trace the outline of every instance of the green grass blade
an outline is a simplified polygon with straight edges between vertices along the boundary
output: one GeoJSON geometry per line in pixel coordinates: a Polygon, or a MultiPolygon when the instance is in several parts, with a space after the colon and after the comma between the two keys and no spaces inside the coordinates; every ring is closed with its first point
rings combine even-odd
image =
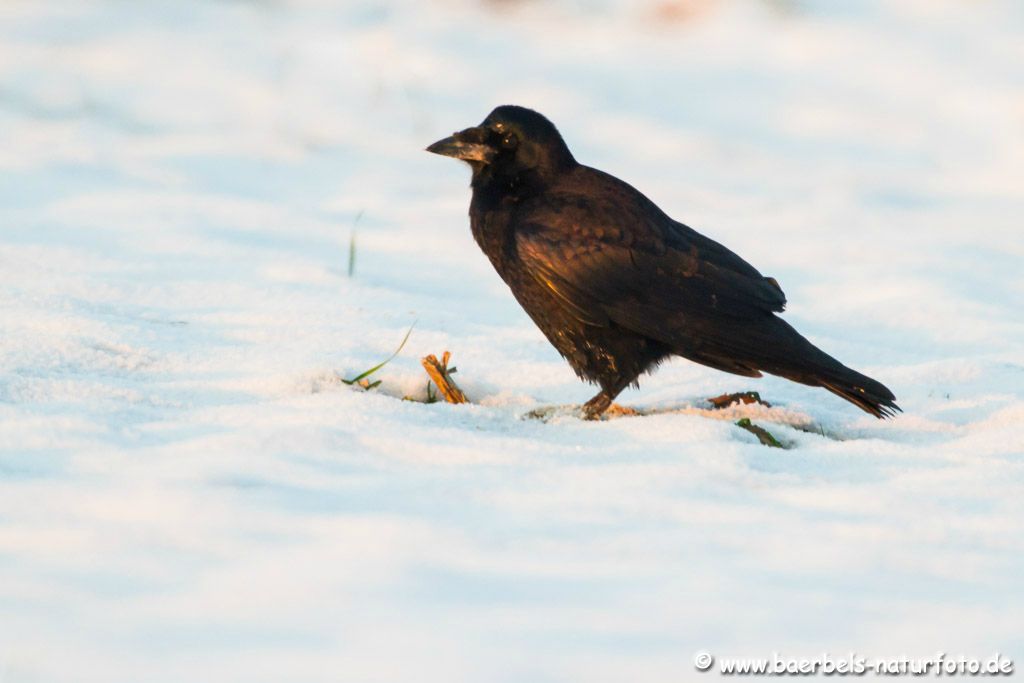
{"type": "Polygon", "coordinates": [[[348,257],[348,266],[347,273],[349,278],[352,278],[354,274],[356,258],[356,235],[355,230],[353,230],[350,237],[348,257]]]}
{"type": "MultiPolygon", "coordinates": [[[[350,379],[341,378],[342,382],[348,385],[353,385],[366,378],[378,371],[395,358],[402,350],[407,342],[416,323],[414,322],[407,331],[402,341],[398,347],[387,359],[367,370],[355,377],[350,379]]],[[[379,383],[371,385],[368,389],[378,385],[379,383]]]]}
{"type": "Polygon", "coordinates": [[[348,254],[348,264],[347,273],[349,278],[353,278],[354,274],[356,261],[356,238],[358,225],[363,215],[364,211],[360,210],[354,219],[350,235],[349,249],[348,254]]]}

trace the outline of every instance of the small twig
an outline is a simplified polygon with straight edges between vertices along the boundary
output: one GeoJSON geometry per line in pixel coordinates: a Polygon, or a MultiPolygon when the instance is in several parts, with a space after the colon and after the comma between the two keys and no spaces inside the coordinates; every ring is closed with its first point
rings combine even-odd
{"type": "Polygon", "coordinates": [[[421,359],[421,363],[428,375],[437,387],[439,392],[446,402],[453,404],[459,404],[468,402],[465,395],[450,377],[455,368],[448,369],[448,362],[450,358],[450,352],[444,351],[441,362],[432,354],[421,359]]]}
{"type": "Polygon", "coordinates": [[[744,392],[725,394],[715,397],[706,400],[716,409],[722,409],[735,404],[749,404],[756,403],[771,408],[771,404],[761,399],[759,393],[755,391],[744,392]]]}

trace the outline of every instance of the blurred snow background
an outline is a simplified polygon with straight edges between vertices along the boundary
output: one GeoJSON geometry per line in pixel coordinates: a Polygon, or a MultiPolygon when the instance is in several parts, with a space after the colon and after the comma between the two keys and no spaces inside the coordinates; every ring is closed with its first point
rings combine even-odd
{"type": "Polygon", "coordinates": [[[855,650],[869,656],[1007,653],[1024,666],[1024,178],[1024,6],[1014,1],[479,1],[5,2],[0,14],[0,681],[661,681],[693,679],[693,654],[811,656],[855,650]],[[421,149],[505,102],[535,107],[556,122],[579,159],[632,182],[674,216],[728,245],[783,284],[791,303],[786,318],[828,351],[893,388],[907,414],[882,424],[826,393],[769,378],[755,383],[676,360],[620,400],[639,406],[683,406],[727,390],[755,389],[782,408],[761,421],[796,447],[770,451],[727,421],[680,414],[593,423],[520,421],[519,415],[542,404],[581,402],[592,394],[546,344],[473,244],[467,227],[468,169],[421,149]],[[447,349],[475,406],[422,405],[395,398],[425,391],[418,357],[447,349]],[[385,358],[418,319],[404,353],[377,375],[384,384],[369,394],[337,383],[385,358]],[[772,423],[773,415],[807,416],[836,440],[772,423]],[[352,230],[358,247],[354,278],[346,275],[352,230]]]}

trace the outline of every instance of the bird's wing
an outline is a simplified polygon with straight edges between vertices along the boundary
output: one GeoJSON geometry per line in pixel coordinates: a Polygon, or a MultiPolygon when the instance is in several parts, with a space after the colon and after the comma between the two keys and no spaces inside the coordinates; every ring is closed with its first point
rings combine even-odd
{"type": "Polygon", "coordinates": [[[683,330],[714,329],[716,321],[729,322],[766,316],[784,309],[785,296],[775,280],[763,277],[756,269],[723,246],[668,218],[638,192],[635,197],[604,193],[601,197],[557,197],[523,216],[516,231],[516,252],[529,273],[552,293],[569,312],[584,324],[603,326],[613,323],[672,344],[683,330]]]}

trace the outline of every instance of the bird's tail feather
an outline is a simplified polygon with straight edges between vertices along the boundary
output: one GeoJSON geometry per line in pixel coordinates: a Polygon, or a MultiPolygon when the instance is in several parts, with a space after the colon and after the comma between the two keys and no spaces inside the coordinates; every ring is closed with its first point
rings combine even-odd
{"type": "Polygon", "coordinates": [[[880,419],[892,417],[903,411],[897,406],[893,393],[881,383],[846,366],[816,347],[780,318],[772,316],[769,326],[765,331],[763,343],[740,349],[735,346],[735,340],[743,337],[738,335],[722,341],[721,354],[699,361],[738,374],[758,376],[760,371],[779,376],[810,386],[822,387],[880,419]],[[729,368],[723,360],[729,358],[729,368]]]}
{"type": "Polygon", "coordinates": [[[834,380],[827,378],[822,378],[818,380],[820,386],[856,405],[865,411],[880,419],[890,418],[902,411],[895,402],[895,396],[883,385],[878,382],[847,368],[847,378],[834,380]]]}
{"type": "Polygon", "coordinates": [[[893,417],[902,410],[896,405],[894,394],[883,384],[846,366],[809,342],[781,319],[776,319],[791,331],[790,341],[793,353],[784,361],[775,363],[762,369],[772,374],[776,374],[801,383],[822,387],[880,419],[893,417]]]}

